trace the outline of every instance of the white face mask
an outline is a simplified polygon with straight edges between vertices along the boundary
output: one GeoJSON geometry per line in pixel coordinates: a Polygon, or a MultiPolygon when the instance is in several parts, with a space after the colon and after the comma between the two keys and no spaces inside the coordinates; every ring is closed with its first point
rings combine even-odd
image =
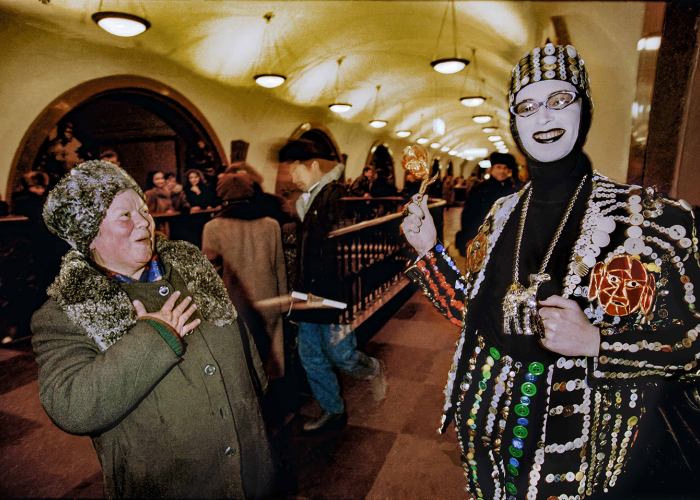
{"type": "Polygon", "coordinates": [[[538,110],[529,116],[523,117],[516,114],[515,119],[516,129],[525,152],[534,159],[543,162],[557,161],[570,153],[577,141],[581,117],[581,100],[577,99],[563,109],[550,109],[541,103],[546,102],[551,95],[560,91],[569,91],[576,92],[575,87],[567,82],[559,80],[545,80],[528,85],[518,92],[514,101],[514,108],[523,101],[530,100],[540,104],[538,110]]]}

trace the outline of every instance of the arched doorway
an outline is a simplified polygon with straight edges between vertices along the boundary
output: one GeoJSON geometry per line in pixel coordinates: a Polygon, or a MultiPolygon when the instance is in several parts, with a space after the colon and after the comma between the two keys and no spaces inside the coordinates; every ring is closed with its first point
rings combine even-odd
{"type": "Polygon", "coordinates": [[[374,143],[366,160],[365,164],[373,167],[376,173],[378,182],[383,185],[391,186],[393,193],[382,193],[385,197],[394,194],[396,190],[395,169],[393,154],[389,147],[384,143],[374,143]]]}
{"type": "Polygon", "coordinates": [[[144,187],[148,170],[160,169],[175,173],[180,180],[185,169],[192,167],[213,169],[214,174],[226,163],[224,150],[206,119],[186,97],[168,86],[151,79],[128,75],[122,75],[88,81],[71,89],[57,98],[42,111],[26,132],[15,155],[7,188],[8,199],[15,189],[21,176],[31,170],[45,171],[55,181],[79,161],[96,158],[107,149],[115,151],[122,166],[144,187]]]}

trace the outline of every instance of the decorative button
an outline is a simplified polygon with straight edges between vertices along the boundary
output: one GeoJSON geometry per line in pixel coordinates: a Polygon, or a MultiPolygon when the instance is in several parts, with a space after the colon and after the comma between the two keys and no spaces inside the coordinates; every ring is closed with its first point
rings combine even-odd
{"type": "Polygon", "coordinates": [[[158,291],[159,295],[163,296],[164,297],[168,295],[169,295],[170,291],[168,287],[164,285],[163,285],[159,287],[158,291]]]}
{"type": "MultiPolygon", "coordinates": [[[[235,455],[236,451],[235,449],[229,446],[225,448],[225,455],[230,456],[231,456],[235,455]]],[[[209,366],[211,365],[206,365],[209,366]]]]}
{"type": "MultiPolygon", "coordinates": [[[[537,389],[535,385],[531,382],[526,382],[521,385],[521,389],[522,393],[526,395],[531,397],[535,395],[537,393],[537,389]]],[[[521,415],[524,416],[526,415],[521,415]]]]}
{"type": "Polygon", "coordinates": [[[216,367],[215,366],[211,364],[207,364],[204,368],[204,373],[209,376],[210,376],[214,375],[216,371],[216,367]]]}
{"type": "Polygon", "coordinates": [[[522,457],[523,453],[523,451],[511,445],[508,449],[509,453],[514,457],[518,458],[522,457]]]}
{"type": "Polygon", "coordinates": [[[490,347],[489,350],[490,355],[491,355],[494,360],[499,360],[501,356],[499,351],[498,349],[494,347],[490,347]]]}
{"type": "Polygon", "coordinates": [[[529,410],[528,406],[521,404],[517,404],[514,409],[515,412],[518,416],[525,417],[529,415],[529,410]]]}
{"type": "Polygon", "coordinates": [[[524,426],[520,425],[516,425],[513,429],[513,433],[519,438],[523,439],[527,437],[528,433],[527,429],[524,426]]]}
{"type": "Polygon", "coordinates": [[[536,375],[541,375],[544,371],[544,366],[542,363],[538,362],[531,362],[528,368],[529,373],[536,375]]]}

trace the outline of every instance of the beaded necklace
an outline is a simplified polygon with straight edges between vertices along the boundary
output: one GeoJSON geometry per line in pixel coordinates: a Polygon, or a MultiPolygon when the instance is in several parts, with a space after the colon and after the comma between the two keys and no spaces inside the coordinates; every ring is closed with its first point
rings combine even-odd
{"type": "Polygon", "coordinates": [[[513,281],[504,297],[502,304],[504,316],[503,321],[503,330],[505,334],[531,335],[536,334],[541,337],[544,333],[544,327],[537,311],[537,303],[536,296],[538,288],[543,282],[551,280],[551,276],[545,272],[555,247],[569,218],[579,194],[588,176],[586,173],[580,182],[566,209],[563,217],[547,250],[546,254],[538,272],[529,276],[530,285],[527,289],[519,282],[519,258],[523,233],[529,205],[532,194],[532,188],[530,188],[521,213],[516,242],[513,270],[513,281]]]}

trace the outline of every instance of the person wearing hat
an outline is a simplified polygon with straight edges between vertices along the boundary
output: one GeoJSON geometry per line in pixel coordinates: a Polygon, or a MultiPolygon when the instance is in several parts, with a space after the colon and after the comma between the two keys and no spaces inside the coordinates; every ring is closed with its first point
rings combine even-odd
{"type": "Polygon", "coordinates": [[[517,173],[517,165],[514,157],[507,153],[493,152],[489,157],[491,165],[489,169],[489,179],[475,186],[468,194],[461,215],[461,228],[455,236],[456,245],[461,256],[465,255],[467,243],[475,236],[481,224],[496,200],[517,191],[512,174],[517,173]]]}
{"type": "Polygon", "coordinates": [[[287,294],[286,273],[280,225],[266,213],[266,205],[256,203],[253,177],[242,171],[237,173],[222,173],[217,184],[217,193],[223,202],[221,211],[216,217],[205,224],[203,231],[203,253],[212,261],[221,260],[223,280],[233,302],[251,328],[258,345],[269,346],[270,353],[266,360],[267,372],[272,379],[284,376],[284,345],[282,313],[286,313],[288,308],[281,306],[263,310],[258,313],[250,303],[287,294]],[[258,321],[260,313],[263,321],[258,321]]]}
{"type": "MultiPolygon", "coordinates": [[[[300,220],[297,241],[297,255],[296,290],[311,295],[338,301],[345,300],[338,264],[335,243],[329,240],[328,235],[340,220],[343,208],[341,199],[346,193],[344,183],[340,180],[345,166],[327,157],[311,142],[305,140],[290,140],[278,152],[279,163],[288,165],[292,181],[302,192],[296,202],[296,210],[300,220]]],[[[380,361],[358,350],[355,334],[350,325],[341,323],[341,310],[333,308],[293,310],[290,319],[298,323],[298,337],[299,355],[313,395],[321,408],[320,415],[304,423],[303,432],[310,433],[342,428],[347,423],[347,414],[335,368],[357,378],[371,381],[370,386],[375,400],[383,399],[386,392],[386,382],[380,361]]]]}
{"type": "Polygon", "coordinates": [[[511,132],[528,163],[532,180],[522,190],[497,201],[467,248],[466,270],[463,275],[439,242],[425,199],[411,202],[401,228],[420,257],[406,272],[451,322],[462,328],[445,392],[446,397],[440,432],[454,421],[462,453],[468,493],[478,498],[581,498],[608,494],[620,499],[619,487],[639,447],[637,436],[643,417],[654,404],[659,382],[698,372],[700,319],[693,285],[700,284],[697,238],[691,204],[662,197],[654,189],[618,183],[594,170],[583,149],[593,110],[586,65],[574,46],[548,43],[527,53],[513,69],[509,95],[511,132]]]}
{"type": "Polygon", "coordinates": [[[101,462],[106,497],[263,497],[271,491],[273,473],[268,441],[258,402],[267,382],[257,354],[228,297],[224,285],[206,258],[192,245],[157,236],[140,187],[123,169],[104,161],[88,161],[70,170],[49,194],[43,213],[46,226],[73,247],[63,258],[60,272],[48,289],[49,300],[32,316],[33,346],[39,368],[40,401],[50,418],[67,433],[90,436],[101,462]]]}

